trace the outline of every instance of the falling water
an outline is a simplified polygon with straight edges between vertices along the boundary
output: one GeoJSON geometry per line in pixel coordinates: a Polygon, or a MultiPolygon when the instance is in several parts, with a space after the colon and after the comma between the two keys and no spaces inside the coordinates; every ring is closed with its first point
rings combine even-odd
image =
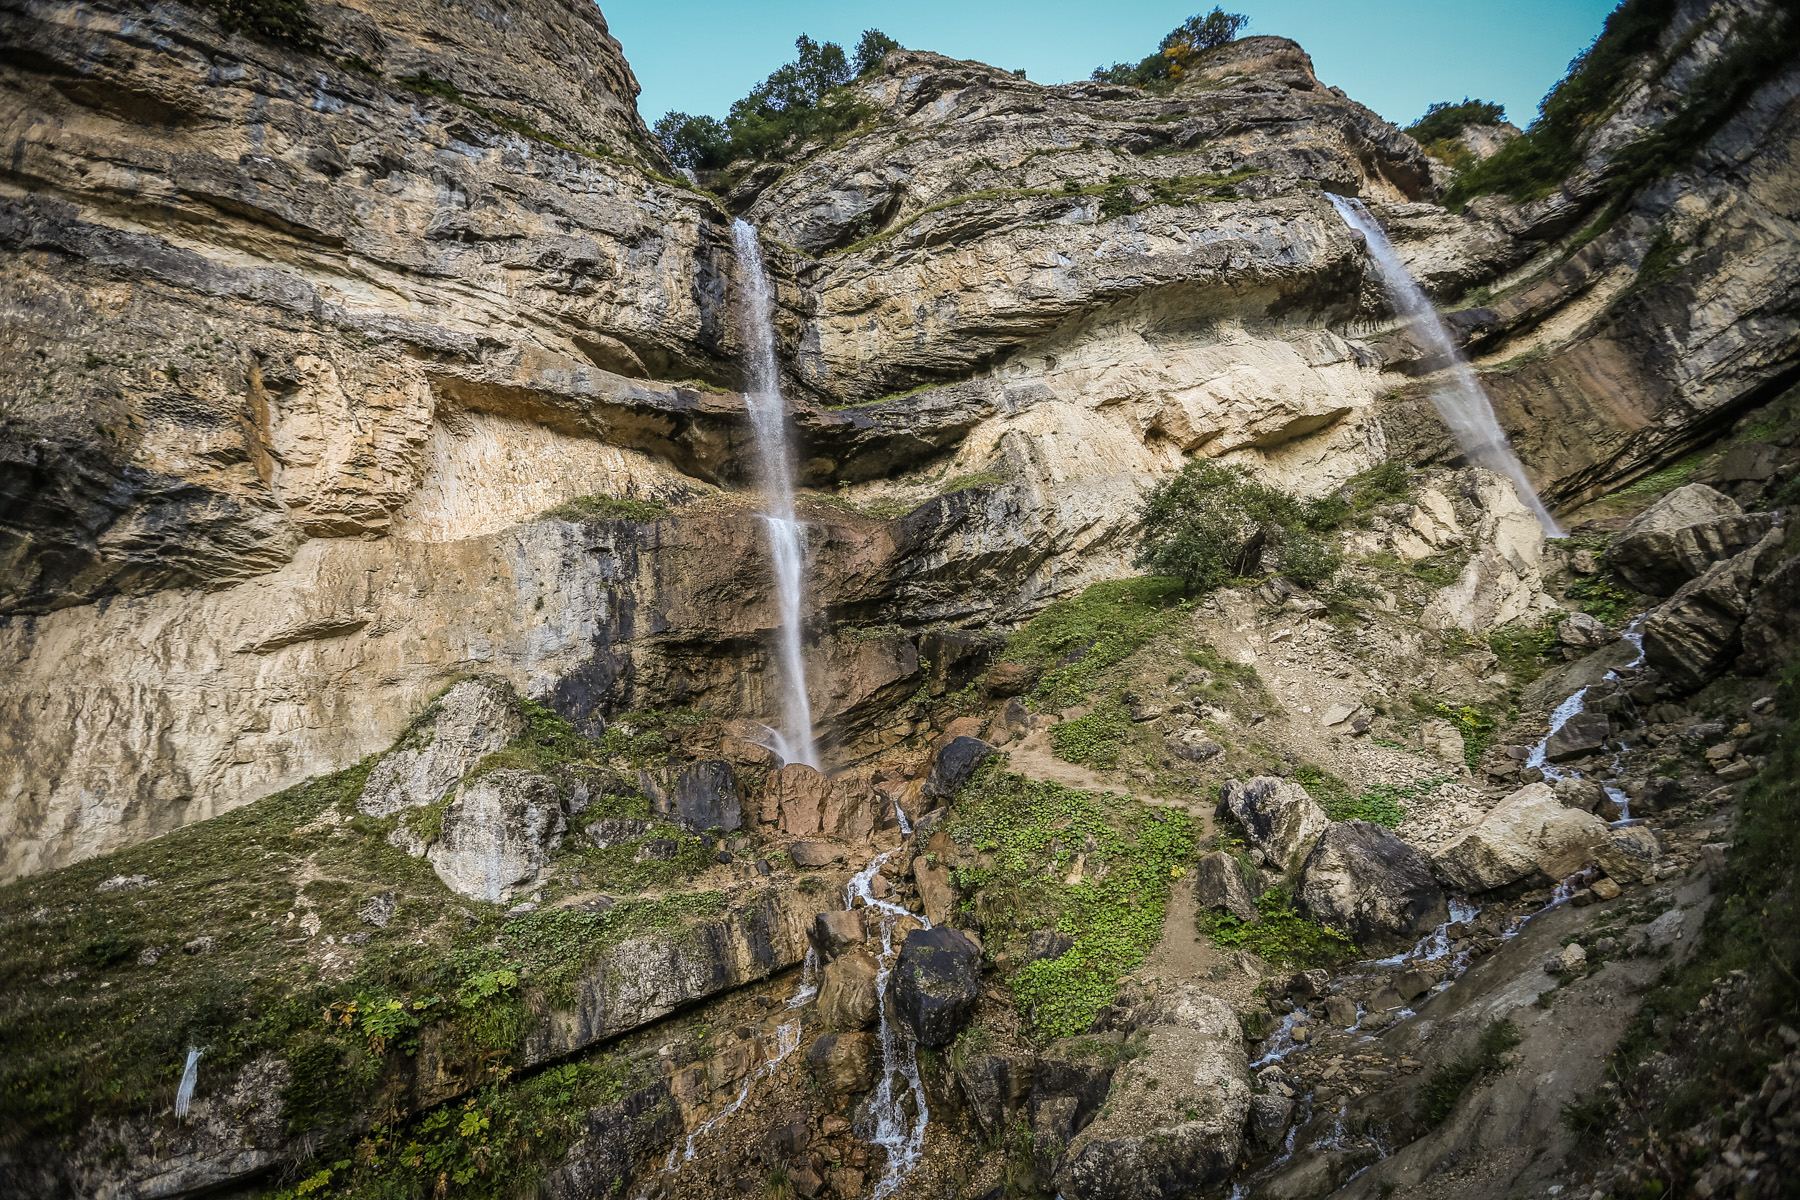
{"type": "Polygon", "coordinates": [[[174,1104],[174,1115],[178,1118],[184,1118],[188,1115],[197,1080],[197,1064],[202,1055],[201,1049],[189,1047],[184,1070],[178,1086],[174,1104]]]}
{"type": "Polygon", "coordinates": [[[787,764],[798,763],[818,767],[802,649],[804,542],[802,527],[795,517],[792,465],[786,430],[787,407],[781,391],[773,318],[773,291],[764,264],[756,229],[739,219],[733,224],[733,235],[745,279],[744,327],[748,346],[748,385],[746,401],[754,432],[765,510],[761,515],[769,533],[771,558],[781,618],[777,649],[782,671],[782,728],[771,730],[774,751],[787,764]]]}
{"type": "Polygon", "coordinates": [[[880,914],[882,947],[876,983],[882,1065],[880,1080],[869,1104],[875,1127],[869,1140],[888,1151],[885,1172],[872,1194],[872,1200],[891,1195],[914,1166],[922,1152],[929,1115],[925,1090],[918,1070],[916,1047],[896,1030],[888,1015],[887,986],[894,961],[893,930],[899,917],[911,917],[930,928],[929,920],[900,906],[874,897],[870,885],[873,876],[899,846],[875,857],[866,868],[853,877],[846,889],[846,907],[851,907],[857,899],[880,914]],[[902,1101],[910,1094],[916,1111],[916,1120],[909,1124],[902,1101]],[[895,1089],[897,1077],[904,1087],[895,1089]]]}
{"type": "Polygon", "coordinates": [[[1548,537],[1560,537],[1564,535],[1526,477],[1521,464],[1494,414],[1491,402],[1433,306],[1398,257],[1380,225],[1357,199],[1330,194],[1329,199],[1347,224],[1364,234],[1368,251],[1376,261],[1383,286],[1395,311],[1409,323],[1413,336],[1433,358],[1449,365],[1450,380],[1433,392],[1433,403],[1471,462],[1511,478],[1520,496],[1535,514],[1548,537]]]}

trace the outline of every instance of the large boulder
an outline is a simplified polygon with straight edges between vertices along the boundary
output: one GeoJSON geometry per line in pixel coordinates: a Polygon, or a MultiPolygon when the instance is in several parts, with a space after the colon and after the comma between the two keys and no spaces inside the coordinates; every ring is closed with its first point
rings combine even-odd
{"type": "Polygon", "coordinates": [[[1275,777],[1264,776],[1242,781],[1229,781],[1222,786],[1220,806],[1243,825],[1252,843],[1263,851],[1277,870],[1297,870],[1314,843],[1330,823],[1324,812],[1300,784],[1275,777]]]}
{"type": "Polygon", "coordinates": [[[1053,1183],[1067,1200],[1137,1200],[1193,1195],[1228,1176],[1241,1159],[1251,1094],[1243,1036],[1236,1014],[1226,1002],[1189,987],[1156,1008],[1139,1052],[1117,1068],[1102,1114],[1072,1139],[1053,1183]]]}
{"type": "Polygon", "coordinates": [[[1773,571],[1780,557],[1783,530],[1774,529],[1752,548],[1715,564],[1703,574],[1682,585],[1672,597],[1645,618],[1642,627],[1645,660],[1672,685],[1685,691],[1696,690],[1727,669],[1738,655],[1742,625],[1750,613],[1757,585],[1773,571]]]}
{"type": "Polygon", "coordinates": [[[894,997],[896,1008],[922,1047],[939,1048],[951,1042],[972,1017],[980,990],[980,952],[974,941],[958,930],[937,926],[913,932],[904,941],[894,969],[894,997]]]}
{"type": "Polygon", "coordinates": [[[515,889],[535,882],[566,828],[559,791],[551,780],[538,773],[516,769],[496,769],[464,784],[444,809],[440,835],[426,849],[426,856],[443,882],[458,894],[494,903],[509,897],[515,889]]]}
{"type": "Polygon", "coordinates": [[[1030,1104],[1034,1157],[1040,1179],[1053,1179],[1075,1134],[1086,1128],[1105,1100],[1124,1045],[1124,1034],[1114,1031],[1061,1039],[1044,1047],[1036,1059],[1030,1104]]]}
{"type": "Polygon", "coordinates": [[[924,794],[928,797],[948,799],[953,796],[984,762],[996,752],[997,747],[978,738],[964,736],[953,739],[938,752],[924,786],[924,794]]]}
{"type": "Polygon", "coordinates": [[[874,1021],[880,1000],[878,988],[879,962],[866,951],[857,949],[840,954],[823,968],[816,1008],[826,1029],[848,1031],[866,1028],[874,1021]]]}
{"type": "Polygon", "coordinates": [[[474,678],[454,685],[427,708],[393,749],[371,770],[357,803],[358,811],[380,818],[407,808],[428,805],[444,797],[484,756],[500,749],[524,732],[526,723],[512,692],[503,682],[474,678]]]}
{"type": "Polygon", "coordinates": [[[1023,1112],[1031,1095],[1036,1057],[1028,1050],[952,1056],[952,1070],[966,1105],[981,1135],[990,1140],[1000,1138],[1023,1112]]]}
{"type": "Polygon", "coordinates": [[[829,962],[848,950],[860,947],[867,938],[866,909],[825,911],[816,915],[808,936],[822,960],[829,962]]]}
{"type": "Polygon", "coordinates": [[[1608,877],[1622,884],[1653,882],[1661,856],[1661,846],[1655,831],[1644,825],[1608,830],[1606,838],[1596,847],[1595,857],[1598,864],[1608,877]]]}
{"type": "Polygon", "coordinates": [[[1609,545],[1606,555],[1608,565],[1631,585],[1648,594],[1667,597],[1684,583],[1704,573],[1713,563],[1728,558],[1760,539],[1770,526],[1767,514],[1745,514],[1736,502],[1704,484],[1691,484],[1668,493],[1630,523],[1609,545]]]}
{"type": "Polygon", "coordinates": [[[879,1051],[874,1035],[862,1032],[827,1032],[819,1036],[807,1053],[807,1062],[814,1079],[827,1094],[838,1095],[864,1092],[874,1085],[879,1051]]]}
{"type": "Polygon", "coordinates": [[[778,823],[782,832],[793,836],[804,837],[821,833],[825,810],[830,801],[832,790],[831,781],[815,768],[804,764],[789,764],[770,774],[764,788],[760,810],[761,820],[767,823],[778,823]]]}
{"type": "Polygon", "coordinates": [[[950,915],[954,908],[955,894],[948,865],[942,861],[933,862],[935,855],[916,857],[912,863],[912,871],[926,919],[934,925],[942,924],[950,915]]]}
{"type": "Polygon", "coordinates": [[[656,813],[673,818],[688,829],[731,831],[738,829],[742,823],[741,804],[735,777],[729,763],[722,759],[708,759],[652,771],[639,771],[639,788],[648,796],[656,813]]]}
{"type": "Polygon", "coordinates": [[[1331,824],[1315,845],[1303,868],[1299,893],[1300,909],[1310,918],[1347,935],[1360,944],[1375,944],[1413,938],[1448,919],[1446,898],[1421,854],[1386,827],[1355,819],[1331,824]]]}
{"type": "Polygon", "coordinates": [[[1580,711],[1572,715],[1546,739],[1545,748],[1546,757],[1549,761],[1559,763],[1581,758],[1601,750],[1611,732],[1610,718],[1603,712],[1580,711]]]}
{"type": "Polygon", "coordinates": [[[1227,912],[1246,923],[1255,923],[1260,917],[1237,862],[1232,856],[1219,850],[1202,856],[1195,869],[1195,895],[1199,909],[1227,912]]]}
{"type": "Polygon", "coordinates": [[[1756,592],[1740,631],[1742,652],[1734,668],[1742,675],[1767,675],[1792,660],[1800,649],[1800,555],[1786,560],[1769,570],[1756,592]]]}
{"type": "Polygon", "coordinates": [[[1438,873],[1458,888],[1471,892],[1486,891],[1524,881],[1552,883],[1562,880],[1592,860],[1596,848],[1607,839],[1607,825],[1593,814],[1562,805],[1550,786],[1539,781],[1510,794],[1478,822],[1434,854],[1433,863],[1438,873]]]}

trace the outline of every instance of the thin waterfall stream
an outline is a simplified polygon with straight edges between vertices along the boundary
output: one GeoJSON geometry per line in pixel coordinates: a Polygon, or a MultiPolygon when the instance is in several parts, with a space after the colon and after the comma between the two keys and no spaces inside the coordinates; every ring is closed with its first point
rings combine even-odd
{"type": "Polygon", "coordinates": [[[1448,370],[1448,379],[1432,391],[1433,404],[1470,461],[1510,479],[1549,537],[1563,537],[1562,531],[1528,480],[1504,430],[1499,426],[1491,401],[1440,316],[1398,256],[1381,226],[1359,200],[1330,193],[1329,199],[1346,224],[1363,234],[1390,303],[1424,351],[1448,370]]]}
{"type": "Polygon", "coordinates": [[[744,277],[744,333],[748,349],[746,404],[751,420],[765,510],[761,514],[769,535],[771,563],[781,621],[777,636],[777,655],[781,670],[779,727],[770,727],[771,749],[786,763],[819,767],[814,739],[803,652],[805,534],[795,515],[793,466],[786,429],[787,407],[782,391],[773,318],[774,290],[766,270],[756,228],[741,219],[733,222],[733,235],[744,277]]]}

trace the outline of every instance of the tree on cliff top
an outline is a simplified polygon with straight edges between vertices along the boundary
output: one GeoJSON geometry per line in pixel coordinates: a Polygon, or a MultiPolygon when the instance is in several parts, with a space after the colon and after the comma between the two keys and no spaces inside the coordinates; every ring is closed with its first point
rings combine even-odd
{"type": "Polygon", "coordinates": [[[1501,104],[1480,100],[1471,100],[1466,97],[1461,103],[1443,102],[1433,103],[1418,121],[1404,131],[1422,144],[1458,137],[1468,125],[1498,125],[1505,121],[1505,111],[1501,104]]]}
{"type": "Polygon", "coordinates": [[[1169,91],[1191,69],[1194,62],[1201,54],[1235,40],[1250,18],[1243,14],[1227,13],[1217,7],[1210,12],[1191,17],[1164,37],[1157,52],[1135,63],[1116,63],[1109,67],[1096,68],[1092,77],[1103,82],[1143,87],[1160,92],[1169,91]]]}
{"type": "Polygon", "coordinates": [[[869,108],[844,90],[846,85],[878,68],[885,54],[901,45],[877,29],[865,30],[852,57],[836,42],[817,42],[803,34],[796,40],[797,59],[780,67],[732,106],[726,120],[671,111],[655,122],[654,131],[671,162],[693,169],[718,169],[741,159],[765,161],[812,138],[828,138],[862,122],[869,108]]]}

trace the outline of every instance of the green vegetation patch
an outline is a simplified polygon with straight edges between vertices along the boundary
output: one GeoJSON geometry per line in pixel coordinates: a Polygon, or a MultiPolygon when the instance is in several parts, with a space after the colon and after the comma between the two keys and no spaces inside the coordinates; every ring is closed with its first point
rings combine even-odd
{"type": "Polygon", "coordinates": [[[1302,766],[1296,769],[1295,777],[1315,798],[1329,817],[1337,821],[1358,819],[1393,828],[1404,822],[1406,811],[1405,802],[1429,795],[1451,780],[1449,776],[1423,778],[1408,784],[1378,783],[1357,792],[1341,779],[1318,767],[1302,766]]]}
{"type": "Polygon", "coordinates": [[[213,13],[226,33],[244,33],[258,39],[310,53],[323,49],[322,32],[305,0],[197,0],[200,6],[213,13]]]}
{"type": "Polygon", "coordinates": [[[1048,735],[1055,756],[1069,762],[1103,768],[1111,768],[1117,765],[1120,753],[1129,739],[1132,725],[1128,711],[1120,699],[1114,697],[1097,704],[1089,713],[1077,719],[1060,723],[1051,728],[1048,735]]]}
{"type": "Polygon", "coordinates": [[[1093,79],[1109,83],[1141,87],[1165,96],[1188,76],[1207,53],[1233,41],[1251,19],[1246,15],[1225,12],[1216,7],[1208,13],[1192,16],[1164,36],[1156,52],[1135,63],[1115,63],[1109,67],[1097,67],[1092,74],[1093,79]]]}
{"type": "Polygon", "coordinates": [[[540,519],[553,519],[575,522],[598,520],[622,520],[643,523],[650,523],[667,518],[671,512],[670,506],[663,501],[599,496],[581,496],[555,506],[540,514],[540,519]]]}
{"type": "Polygon", "coordinates": [[[1183,581],[1195,592],[1209,591],[1238,578],[1262,573],[1266,557],[1279,562],[1281,573],[1305,587],[1329,581],[1341,564],[1341,554],[1320,533],[1335,526],[1343,517],[1344,501],[1303,501],[1259,481],[1241,466],[1197,458],[1149,490],[1140,513],[1143,534],[1136,565],[1183,581]]]}
{"type": "Polygon", "coordinates": [[[1198,916],[1198,929],[1220,947],[1247,950],[1273,965],[1306,969],[1332,966],[1353,956],[1357,948],[1346,935],[1302,917],[1295,909],[1286,887],[1275,886],[1256,899],[1259,921],[1248,925],[1232,914],[1215,910],[1204,910],[1198,916]]]}
{"type": "Polygon", "coordinates": [[[1474,1048],[1436,1069],[1422,1086],[1418,1094],[1416,1115],[1422,1130],[1435,1128],[1448,1117],[1466,1090],[1479,1079],[1496,1073],[1504,1066],[1504,1055],[1522,1041],[1522,1035],[1510,1020],[1497,1020],[1489,1023],[1482,1031],[1474,1048]]]}
{"type": "Polygon", "coordinates": [[[1028,963],[1010,979],[1015,1004],[1034,1035],[1047,1040],[1087,1032],[1101,1009],[1114,1001],[1121,978],[1137,967],[1160,936],[1170,887],[1194,852],[1194,831],[1188,816],[1179,810],[1153,808],[1111,793],[1092,794],[1006,772],[999,763],[990,763],[959,793],[948,829],[951,839],[980,865],[960,866],[952,872],[966,920],[981,927],[987,945],[996,952],[1034,930],[1053,929],[1072,937],[1074,945],[1060,957],[1028,963]]]}
{"type": "Polygon", "coordinates": [[[1012,634],[1001,657],[1005,660],[1046,669],[1030,698],[1038,710],[1059,710],[1081,703],[1102,672],[1122,661],[1154,637],[1173,631],[1187,608],[1179,601],[1184,588],[1179,578],[1141,577],[1093,584],[1078,596],[1054,602],[1012,634]]]}

